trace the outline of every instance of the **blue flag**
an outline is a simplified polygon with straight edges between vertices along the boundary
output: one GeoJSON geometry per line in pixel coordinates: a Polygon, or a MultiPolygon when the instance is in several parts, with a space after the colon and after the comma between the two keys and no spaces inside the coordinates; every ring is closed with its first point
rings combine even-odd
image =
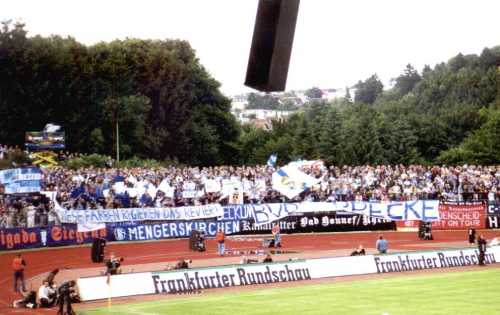
{"type": "Polygon", "coordinates": [[[276,164],[277,158],[277,154],[274,153],[270,155],[268,159],[267,164],[269,167],[273,167],[274,168],[276,164]]]}

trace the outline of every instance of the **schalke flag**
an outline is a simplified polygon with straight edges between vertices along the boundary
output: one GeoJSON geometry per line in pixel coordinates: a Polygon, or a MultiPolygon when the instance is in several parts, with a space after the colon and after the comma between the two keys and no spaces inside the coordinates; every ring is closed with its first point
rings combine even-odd
{"type": "Polygon", "coordinates": [[[274,168],[276,164],[277,158],[277,154],[274,153],[270,155],[267,162],[267,166],[272,167],[274,168]]]}
{"type": "Polygon", "coordinates": [[[295,166],[289,164],[273,173],[272,178],[272,184],[273,188],[290,199],[295,197],[312,186],[319,182],[319,179],[310,176],[301,171],[295,166]]]}

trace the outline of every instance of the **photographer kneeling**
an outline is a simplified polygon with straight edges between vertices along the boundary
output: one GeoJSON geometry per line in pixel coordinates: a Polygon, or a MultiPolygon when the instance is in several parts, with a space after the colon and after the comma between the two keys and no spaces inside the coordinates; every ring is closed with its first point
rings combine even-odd
{"type": "Polygon", "coordinates": [[[60,315],[66,314],[67,315],[74,315],[77,314],[73,311],[72,306],[72,296],[75,292],[76,281],[72,280],[59,285],[61,286],[58,289],[58,302],[59,308],[57,314],[60,315]],[[66,312],[63,311],[66,306],[66,312]]]}
{"type": "Polygon", "coordinates": [[[120,269],[121,263],[125,260],[122,258],[118,258],[112,253],[111,252],[110,259],[106,261],[106,265],[107,269],[106,271],[106,275],[112,275],[121,274],[121,267],[120,269]]]}

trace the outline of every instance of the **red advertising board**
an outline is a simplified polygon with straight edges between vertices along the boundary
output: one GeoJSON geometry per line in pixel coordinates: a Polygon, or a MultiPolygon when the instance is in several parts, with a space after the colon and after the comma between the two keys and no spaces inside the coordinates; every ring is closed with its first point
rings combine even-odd
{"type": "Polygon", "coordinates": [[[486,205],[481,203],[473,204],[448,204],[442,203],[439,205],[440,221],[432,222],[432,228],[435,230],[462,230],[471,228],[480,229],[484,229],[486,222],[486,205]]]}

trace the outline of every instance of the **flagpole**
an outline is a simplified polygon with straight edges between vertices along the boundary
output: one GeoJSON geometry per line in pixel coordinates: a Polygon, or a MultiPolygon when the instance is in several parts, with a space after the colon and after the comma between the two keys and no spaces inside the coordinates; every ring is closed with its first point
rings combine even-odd
{"type": "Polygon", "coordinates": [[[107,276],[108,293],[108,311],[111,307],[112,303],[111,297],[112,295],[111,284],[111,278],[109,272],[107,276]]]}
{"type": "Polygon", "coordinates": [[[117,120],[116,122],[116,159],[118,163],[120,159],[119,150],[119,125],[117,120]]]}

